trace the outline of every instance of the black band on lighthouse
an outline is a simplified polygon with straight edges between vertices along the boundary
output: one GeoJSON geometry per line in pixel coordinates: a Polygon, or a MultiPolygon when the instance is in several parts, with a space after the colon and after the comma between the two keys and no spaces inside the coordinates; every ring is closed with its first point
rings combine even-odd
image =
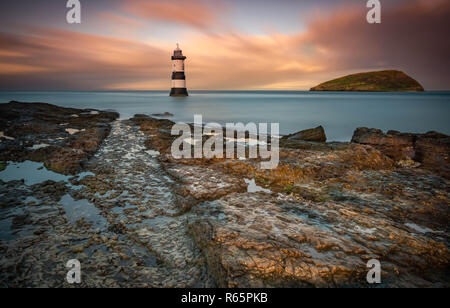
{"type": "Polygon", "coordinates": [[[170,96],[188,96],[188,93],[186,88],[172,88],[170,94],[170,96]]]}
{"type": "Polygon", "coordinates": [[[172,80],[184,80],[186,79],[185,76],[184,72],[173,72],[172,75],[172,80]]]}

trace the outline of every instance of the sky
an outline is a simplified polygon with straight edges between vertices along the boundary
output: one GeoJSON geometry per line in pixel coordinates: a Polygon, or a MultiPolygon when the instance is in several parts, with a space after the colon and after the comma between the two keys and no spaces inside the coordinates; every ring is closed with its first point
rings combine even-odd
{"type": "Polygon", "coordinates": [[[81,24],[68,24],[66,20],[66,0],[1,0],[0,5],[0,91],[37,90],[166,90],[170,87],[171,67],[171,55],[178,42],[186,58],[187,85],[190,90],[306,90],[322,82],[352,73],[389,69],[401,70],[416,79],[428,90],[450,90],[450,0],[381,0],[381,24],[369,24],[366,20],[366,0],[99,0],[81,0],[81,24]]]}

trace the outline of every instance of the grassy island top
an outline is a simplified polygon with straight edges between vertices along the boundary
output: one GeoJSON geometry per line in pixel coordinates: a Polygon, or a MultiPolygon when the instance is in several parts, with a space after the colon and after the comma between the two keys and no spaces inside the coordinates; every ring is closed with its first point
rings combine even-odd
{"type": "Polygon", "coordinates": [[[401,91],[404,92],[419,92],[424,91],[424,88],[414,79],[407,75],[403,72],[395,70],[384,70],[386,71],[369,72],[354,74],[329,81],[312,88],[311,91],[356,91],[379,92],[401,91]]]}

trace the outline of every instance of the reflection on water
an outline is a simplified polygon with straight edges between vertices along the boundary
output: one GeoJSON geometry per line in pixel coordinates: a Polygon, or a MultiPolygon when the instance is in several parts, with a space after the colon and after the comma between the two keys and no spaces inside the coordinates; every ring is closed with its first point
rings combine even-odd
{"type": "Polygon", "coordinates": [[[81,219],[85,219],[89,223],[93,223],[93,229],[103,229],[107,226],[107,222],[105,218],[101,215],[99,210],[91,203],[87,200],[74,200],[70,195],[66,195],[62,197],[59,203],[61,204],[65,211],[67,217],[72,224],[74,224],[81,219]]]}
{"type": "Polygon", "coordinates": [[[8,241],[13,239],[14,237],[11,230],[13,217],[2,218],[4,217],[2,215],[2,217],[0,220],[0,240],[8,241]]]}
{"type": "Polygon", "coordinates": [[[122,118],[128,118],[136,114],[149,114],[169,112],[174,114],[173,121],[193,122],[193,114],[202,114],[204,122],[217,122],[221,124],[229,122],[262,122],[267,123],[276,122],[280,123],[280,133],[286,134],[321,125],[325,128],[329,141],[349,141],[355,128],[365,126],[388,130],[392,129],[401,131],[423,133],[433,129],[450,135],[450,124],[448,120],[450,112],[450,92],[398,93],[357,93],[323,92],[251,91],[190,91],[191,96],[184,98],[169,97],[167,91],[124,91],[120,92],[0,92],[0,103],[14,100],[31,102],[38,101],[46,102],[66,107],[104,109],[113,109],[118,111],[122,118]]]}
{"type": "Polygon", "coordinates": [[[48,170],[44,167],[43,163],[39,163],[27,161],[20,163],[8,162],[6,169],[0,172],[0,180],[6,182],[25,179],[24,180],[25,185],[29,186],[51,180],[55,182],[63,181],[67,181],[69,177],[48,170]]]}
{"type": "Polygon", "coordinates": [[[13,208],[6,208],[0,209],[0,240],[7,241],[13,240],[19,236],[19,231],[21,231],[21,235],[26,235],[29,233],[22,232],[27,230],[14,230],[13,229],[13,222],[14,218],[25,214],[22,208],[15,207],[13,208]]]}

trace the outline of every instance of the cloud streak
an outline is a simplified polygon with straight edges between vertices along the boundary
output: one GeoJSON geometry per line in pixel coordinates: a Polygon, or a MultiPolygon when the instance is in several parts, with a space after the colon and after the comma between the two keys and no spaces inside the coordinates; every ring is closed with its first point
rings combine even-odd
{"type": "Polygon", "coordinates": [[[123,10],[136,17],[149,21],[161,21],[169,23],[176,23],[204,30],[210,29],[219,23],[220,18],[216,11],[220,8],[223,9],[223,5],[220,1],[185,0],[181,2],[172,0],[152,0],[148,1],[142,0],[130,0],[132,1],[127,1],[123,7],[123,10]]]}
{"type": "Polygon", "coordinates": [[[323,61],[329,64],[331,71],[392,68],[401,69],[420,79],[426,88],[437,89],[450,89],[450,44],[448,39],[450,26],[450,1],[410,1],[404,5],[387,10],[383,10],[381,25],[371,25],[365,22],[361,17],[364,13],[357,9],[343,10],[330,16],[322,16],[313,21],[304,37],[304,41],[323,51],[323,61]]]}
{"type": "Polygon", "coordinates": [[[127,80],[130,82],[160,78],[163,73],[167,73],[167,53],[156,47],[134,41],[60,30],[44,29],[36,29],[28,35],[12,35],[0,32],[0,44],[2,48],[0,54],[0,88],[4,90],[11,89],[23,90],[28,89],[34,90],[51,89],[102,89],[109,85],[127,80]]]}
{"type": "Polygon", "coordinates": [[[189,89],[285,89],[296,90],[307,89],[323,81],[349,73],[380,69],[401,69],[420,81],[428,89],[450,89],[450,48],[448,37],[450,26],[450,2],[437,0],[403,2],[396,6],[391,5],[383,9],[382,25],[369,25],[365,20],[367,9],[363,6],[351,5],[326,13],[318,13],[307,23],[306,30],[290,35],[274,32],[263,35],[254,35],[233,30],[210,31],[217,23],[221,16],[202,1],[192,0],[191,8],[179,13],[175,2],[148,1],[132,0],[129,7],[103,14],[104,22],[113,21],[115,28],[122,29],[128,39],[49,28],[23,27],[15,34],[0,32],[0,90],[84,90],[107,89],[168,89],[170,85],[170,55],[174,44],[181,39],[183,49],[188,58],[186,65],[189,89]],[[170,43],[153,40],[140,40],[131,35],[133,31],[145,29],[145,21],[174,23],[186,26],[191,31],[185,31],[170,43]]]}

